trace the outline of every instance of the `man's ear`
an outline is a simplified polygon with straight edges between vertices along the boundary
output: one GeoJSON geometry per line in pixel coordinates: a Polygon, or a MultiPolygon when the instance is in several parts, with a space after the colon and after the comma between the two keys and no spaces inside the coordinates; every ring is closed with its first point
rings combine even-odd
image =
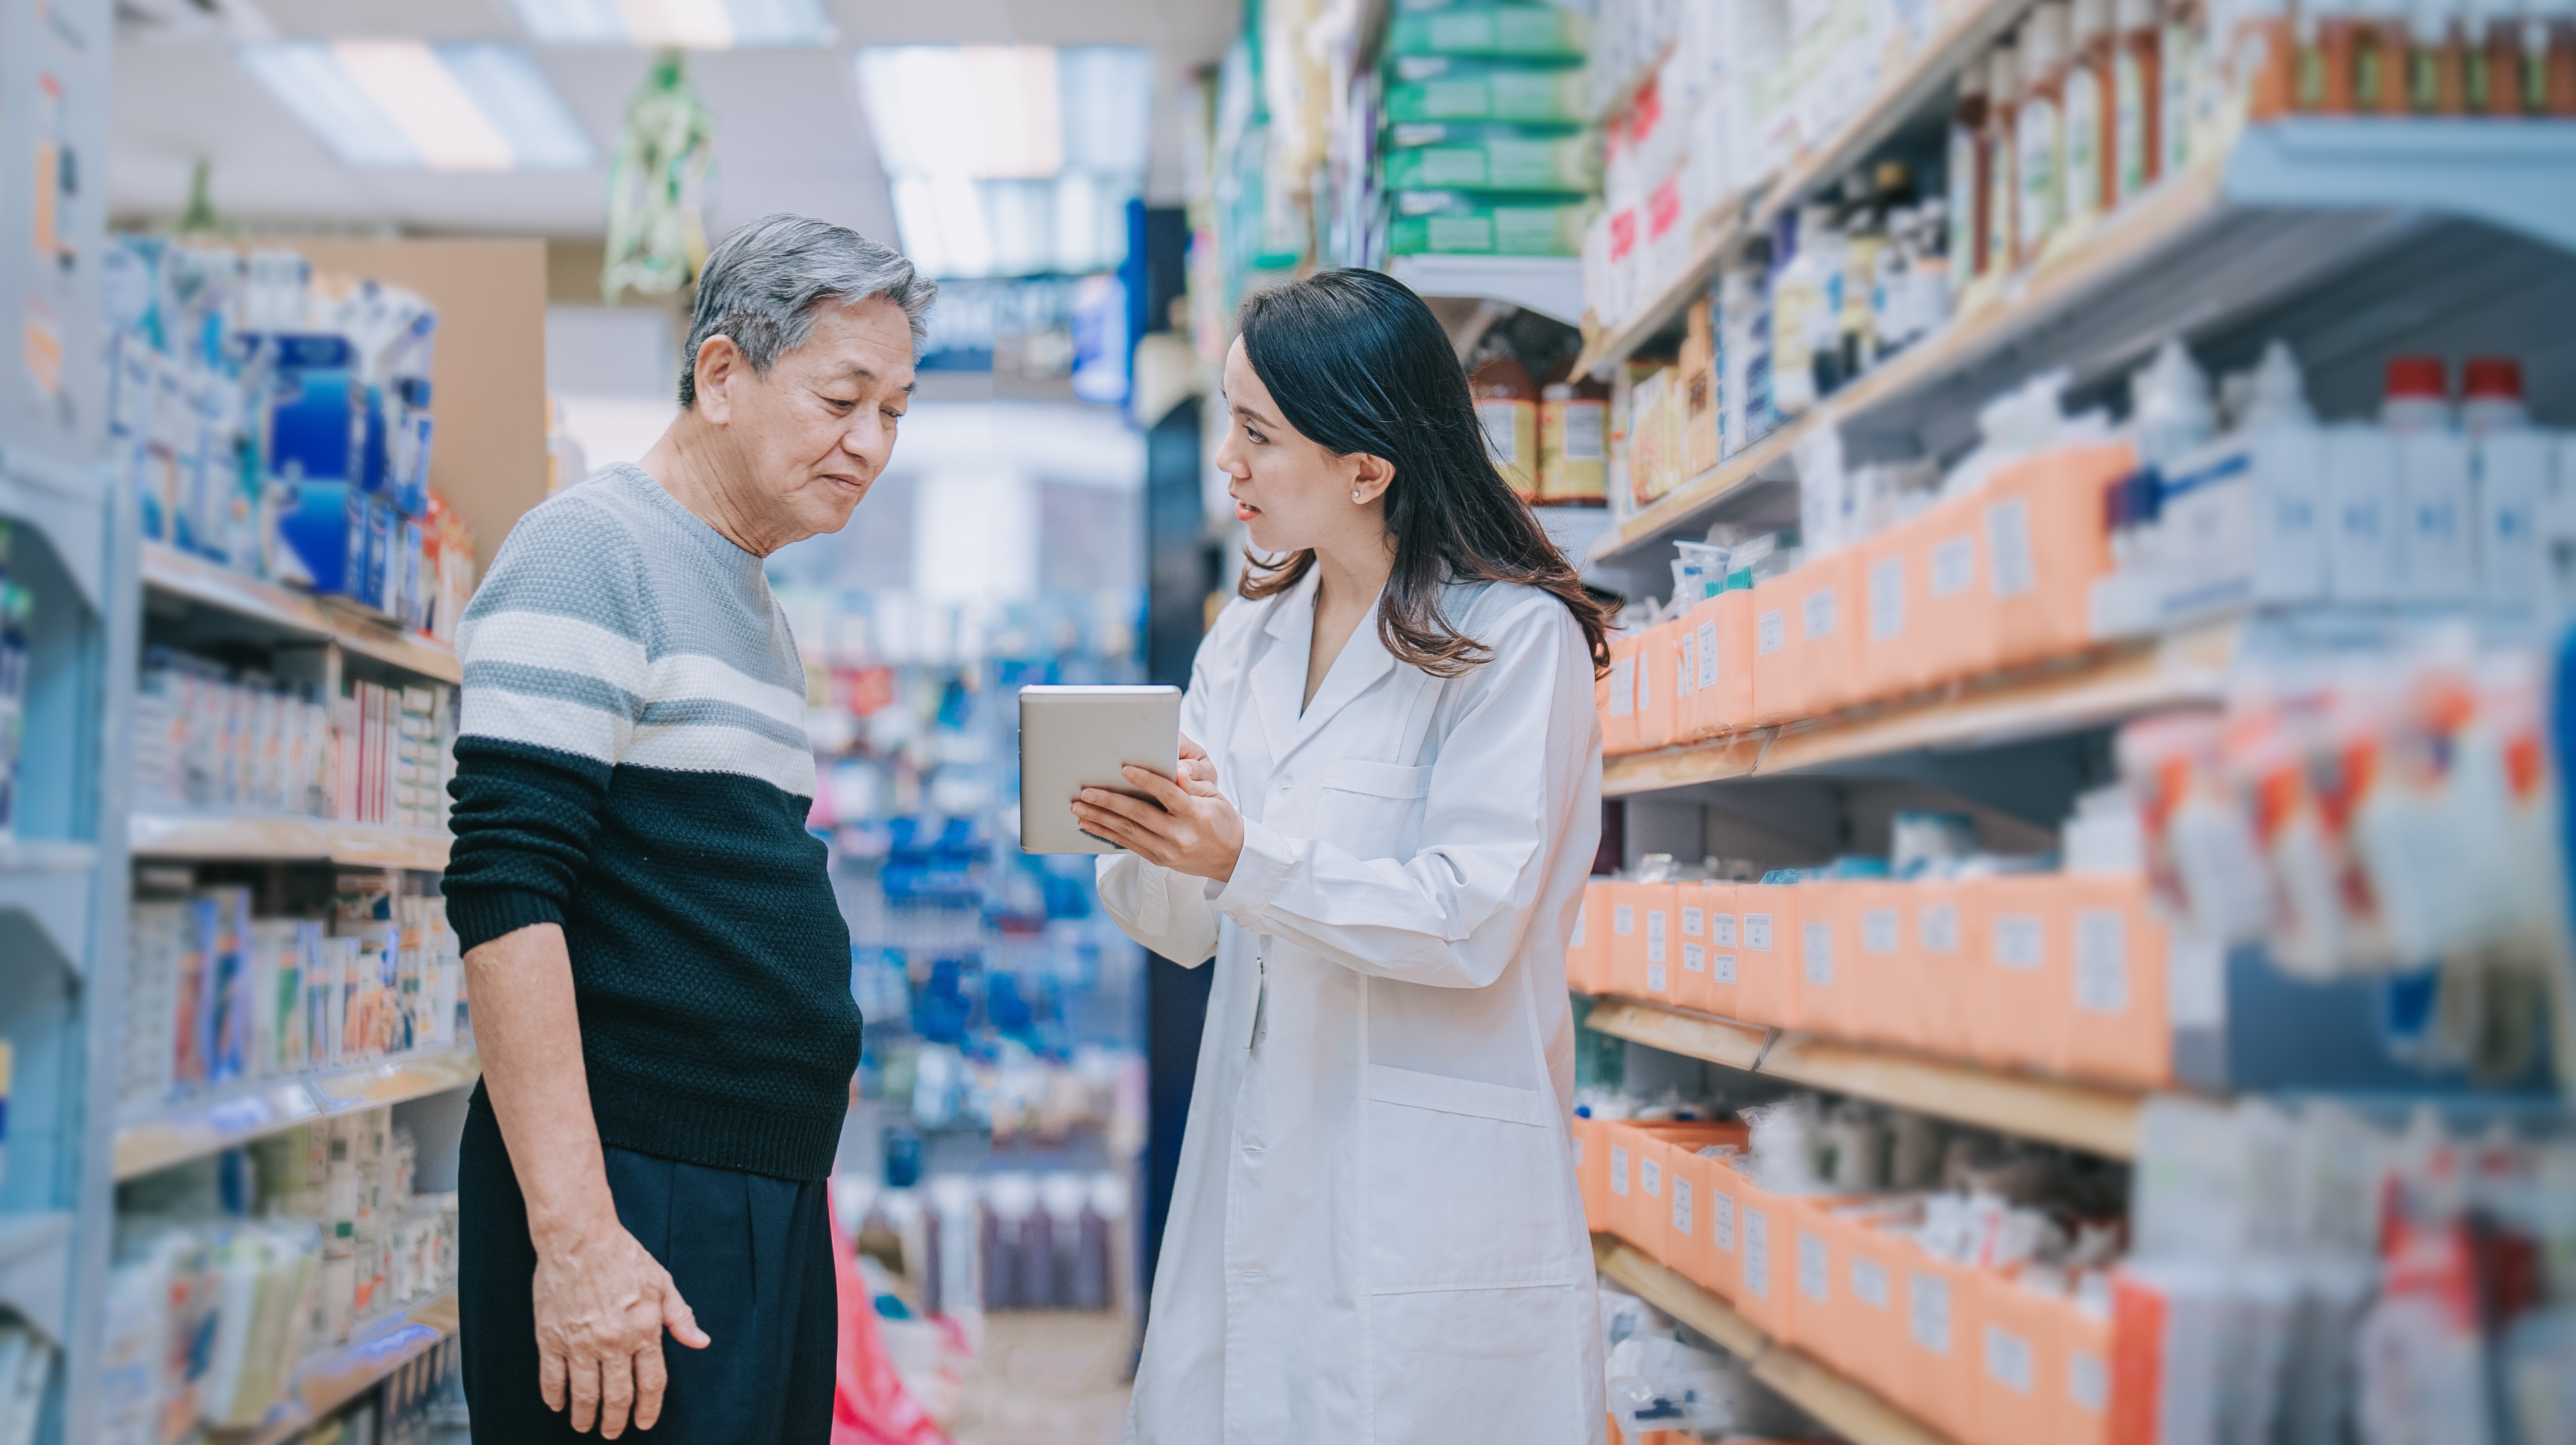
{"type": "Polygon", "coordinates": [[[747,372],[744,355],[729,337],[719,333],[702,339],[693,362],[694,408],[709,422],[721,425],[730,420],[730,383],[747,372]]]}

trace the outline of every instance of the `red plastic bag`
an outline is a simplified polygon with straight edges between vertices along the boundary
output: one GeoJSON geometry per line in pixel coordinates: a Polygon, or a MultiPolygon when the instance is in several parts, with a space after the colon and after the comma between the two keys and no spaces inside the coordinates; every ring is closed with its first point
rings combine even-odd
{"type": "Polygon", "coordinates": [[[849,1239],[836,1216],[832,1222],[840,1320],[832,1445],[949,1445],[944,1435],[906,1388],[883,1347],[874,1306],[849,1239]]]}

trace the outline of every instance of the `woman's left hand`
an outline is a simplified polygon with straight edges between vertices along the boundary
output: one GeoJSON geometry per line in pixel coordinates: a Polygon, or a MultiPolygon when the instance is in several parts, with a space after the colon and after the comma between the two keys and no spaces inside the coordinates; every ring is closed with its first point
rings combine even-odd
{"type": "Polygon", "coordinates": [[[1071,809],[1082,828],[1160,867],[1220,882],[1230,880],[1243,846],[1244,822],[1229,801],[1211,787],[1202,793],[1146,768],[1130,765],[1122,770],[1128,782],[1149,795],[1141,799],[1104,789],[1084,789],[1071,809]]]}

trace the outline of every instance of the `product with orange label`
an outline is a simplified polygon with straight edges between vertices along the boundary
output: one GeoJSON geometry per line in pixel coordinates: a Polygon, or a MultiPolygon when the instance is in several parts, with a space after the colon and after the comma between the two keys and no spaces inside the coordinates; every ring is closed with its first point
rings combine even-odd
{"type": "Polygon", "coordinates": [[[1985,546],[1987,586],[1994,606],[1995,663],[2008,667],[2081,651],[2092,642],[2088,607],[2093,583],[2112,571],[2104,499],[2112,488],[2136,470],[2136,451],[2126,443],[2058,447],[2008,465],[1991,477],[1975,499],[1985,546]]]}
{"type": "Polygon", "coordinates": [[[1538,412],[1541,506],[1606,506],[1607,502],[1607,386],[1587,378],[1577,383],[1556,383],[1543,388],[1538,412]]]}
{"type": "Polygon", "coordinates": [[[1522,496],[1535,501],[1540,496],[1539,397],[1536,383],[1519,360],[1508,353],[1497,353],[1478,365],[1469,379],[1477,417],[1485,437],[1487,449],[1507,482],[1522,496]]]}

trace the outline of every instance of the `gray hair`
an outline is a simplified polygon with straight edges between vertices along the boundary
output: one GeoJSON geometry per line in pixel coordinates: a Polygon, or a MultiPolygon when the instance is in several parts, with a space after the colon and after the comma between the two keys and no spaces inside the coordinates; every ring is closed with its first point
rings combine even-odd
{"type": "Polygon", "coordinates": [[[694,405],[694,362],[704,340],[719,333],[731,339],[756,374],[765,375],[781,354],[803,344],[811,334],[815,309],[826,301],[851,302],[882,296],[906,312],[916,357],[927,337],[926,315],[938,288],[898,252],[849,229],[811,218],[782,213],[766,216],[729,234],[709,255],[701,274],[679,380],[678,403],[683,411],[694,405]]]}

